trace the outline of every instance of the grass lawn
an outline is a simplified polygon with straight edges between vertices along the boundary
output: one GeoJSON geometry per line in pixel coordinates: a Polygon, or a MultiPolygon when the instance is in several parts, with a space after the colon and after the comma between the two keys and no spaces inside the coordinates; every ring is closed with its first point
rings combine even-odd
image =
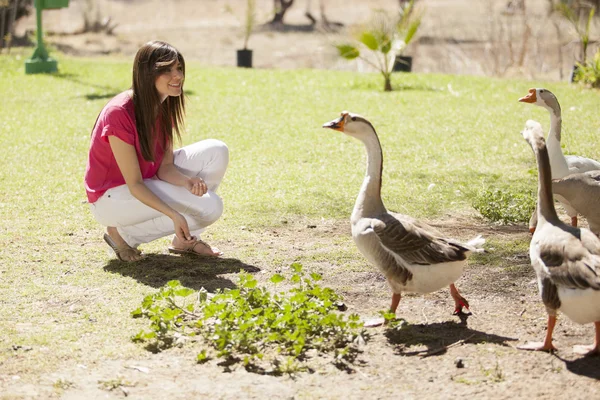
{"type": "MultiPolygon", "coordinates": [[[[320,224],[347,220],[364,174],[364,150],[360,142],[320,126],[346,110],[361,114],[372,122],[379,134],[384,154],[383,197],[388,209],[431,220],[443,220],[454,215],[473,214],[471,198],[484,187],[533,192],[537,177],[533,153],[519,133],[527,119],[539,120],[547,131],[550,119],[546,110],[516,101],[531,87],[546,87],[556,94],[563,108],[563,152],[600,159],[600,92],[565,83],[424,74],[394,74],[394,92],[385,93],[380,75],[318,70],[263,70],[207,67],[188,61],[185,88],[188,98],[184,145],[207,138],[222,139],[230,148],[231,163],[220,192],[225,202],[224,216],[207,232],[209,240],[242,261],[252,256],[258,269],[284,267],[289,260],[272,255],[268,245],[250,243],[269,229],[302,224],[320,224]]],[[[24,75],[24,61],[30,53],[15,51],[10,55],[0,54],[0,166],[0,376],[20,375],[25,382],[36,382],[36,374],[52,371],[62,362],[82,363],[105,359],[141,356],[146,350],[128,340],[144,323],[128,316],[144,297],[169,279],[181,279],[185,285],[198,289],[201,279],[185,272],[183,263],[161,273],[118,265],[102,240],[103,229],[94,221],[86,203],[83,178],[92,125],[107,100],[130,86],[132,60],[107,58],[81,59],[59,55],[59,74],[24,75]]],[[[360,268],[365,265],[347,235],[332,239],[334,245],[301,260],[308,268],[325,260],[344,268],[360,268]]],[[[147,252],[165,252],[166,239],[142,247],[147,252]]],[[[213,277],[213,288],[234,285],[229,277],[213,277]]]]}

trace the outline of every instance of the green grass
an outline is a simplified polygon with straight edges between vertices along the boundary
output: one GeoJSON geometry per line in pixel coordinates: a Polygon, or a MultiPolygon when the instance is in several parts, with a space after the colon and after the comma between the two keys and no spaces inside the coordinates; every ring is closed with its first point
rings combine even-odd
{"type": "MultiPolygon", "coordinates": [[[[230,147],[231,163],[220,192],[225,202],[225,214],[210,232],[213,241],[250,241],[266,227],[285,227],[284,221],[347,220],[364,174],[364,151],[360,142],[320,126],[346,110],[362,114],[374,124],[380,136],[384,153],[384,178],[383,197],[389,209],[431,219],[443,218],[454,213],[472,212],[469,199],[483,187],[510,188],[515,191],[534,189],[536,176],[533,154],[519,133],[528,118],[539,120],[548,130],[549,118],[546,110],[516,102],[532,86],[546,86],[557,95],[563,107],[563,141],[566,152],[600,159],[599,93],[563,83],[551,83],[428,74],[394,74],[393,86],[402,89],[384,94],[379,74],[310,70],[288,71],[204,67],[188,60],[186,90],[189,94],[184,145],[206,138],[222,139],[230,147]]],[[[30,49],[0,56],[0,147],[0,310],[0,347],[31,346],[33,350],[0,351],[0,370],[7,374],[23,374],[35,383],[35,372],[51,370],[63,361],[81,362],[138,355],[144,350],[129,341],[129,335],[141,329],[141,322],[130,319],[129,313],[142,298],[167,280],[184,277],[182,283],[198,282],[211,271],[186,271],[184,265],[165,268],[164,275],[116,264],[101,239],[102,228],[94,221],[88,209],[82,181],[92,125],[105,102],[130,85],[131,60],[106,58],[82,59],[58,55],[60,73],[49,75],[24,75],[24,61],[30,49]]],[[[326,260],[343,263],[350,247],[330,247],[329,255],[313,254],[304,264],[326,260]]],[[[259,268],[274,265],[267,248],[258,245],[237,251],[238,258],[249,253],[265,261],[259,268]]],[[[213,276],[219,286],[232,285],[228,278],[213,276]]],[[[163,251],[163,242],[151,245],[146,249],[163,251]]]]}

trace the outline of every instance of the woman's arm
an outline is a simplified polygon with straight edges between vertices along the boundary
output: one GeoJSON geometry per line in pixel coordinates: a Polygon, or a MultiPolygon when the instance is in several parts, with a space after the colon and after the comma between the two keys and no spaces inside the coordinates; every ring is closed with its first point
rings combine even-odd
{"type": "Polygon", "coordinates": [[[137,199],[146,205],[164,214],[173,220],[176,235],[180,239],[187,242],[192,240],[187,222],[183,216],[164,202],[149,189],[145,184],[142,177],[135,148],[131,145],[114,136],[109,136],[109,143],[118,166],[132,195],[137,199]]]}
{"type": "Polygon", "coordinates": [[[204,195],[207,191],[206,183],[199,177],[188,177],[179,171],[174,164],[174,160],[172,143],[169,143],[157,172],[157,176],[159,179],[178,186],[182,186],[186,188],[195,195],[200,196],[204,195]]]}

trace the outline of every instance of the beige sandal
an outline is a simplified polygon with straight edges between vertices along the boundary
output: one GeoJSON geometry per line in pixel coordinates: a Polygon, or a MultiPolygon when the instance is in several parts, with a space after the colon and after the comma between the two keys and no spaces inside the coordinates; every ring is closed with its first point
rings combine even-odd
{"type": "Polygon", "coordinates": [[[215,252],[215,248],[214,248],[202,240],[200,239],[196,239],[195,243],[186,249],[180,249],[170,246],[168,249],[169,253],[183,255],[191,255],[199,257],[220,257],[223,253],[217,250],[219,254],[205,254],[199,253],[194,251],[196,245],[201,244],[205,246],[215,252]]]}
{"type": "Polygon", "coordinates": [[[127,245],[119,247],[109,235],[105,233],[103,237],[106,243],[112,248],[116,255],[119,260],[125,262],[134,262],[139,261],[145,258],[147,256],[142,255],[142,258],[138,260],[126,260],[122,258],[122,253],[129,251],[134,251],[137,255],[143,254],[139,250],[127,245]]]}

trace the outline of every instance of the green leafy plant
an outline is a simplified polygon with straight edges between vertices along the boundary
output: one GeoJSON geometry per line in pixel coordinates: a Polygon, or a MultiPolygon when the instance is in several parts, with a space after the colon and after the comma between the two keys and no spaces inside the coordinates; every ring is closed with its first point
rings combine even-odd
{"type": "Polygon", "coordinates": [[[536,200],[532,193],[515,193],[510,191],[499,189],[486,189],[481,190],[472,201],[472,206],[485,218],[493,222],[508,223],[516,223],[527,222],[530,218],[536,204],[536,200]]]}
{"type": "Polygon", "coordinates": [[[577,63],[577,68],[575,72],[575,81],[583,84],[588,85],[594,88],[600,88],[600,48],[596,53],[593,58],[584,64],[580,63],[577,63]]]}
{"type": "Polygon", "coordinates": [[[137,333],[132,339],[138,342],[146,342],[151,350],[161,350],[194,337],[202,337],[203,349],[197,354],[197,361],[202,363],[214,358],[221,358],[227,366],[240,362],[247,370],[276,373],[288,373],[306,368],[306,351],[313,349],[321,353],[333,353],[333,363],[346,366],[353,362],[358,352],[358,345],[365,342],[365,334],[358,316],[354,313],[346,318],[338,312],[338,303],[342,300],[332,289],[322,287],[317,283],[322,277],[314,272],[306,276],[298,262],[290,266],[293,272],[289,280],[279,273],[271,276],[271,282],[276,285],[286,281],[292,285],[291,289],[273,294],[263,287],[259,287],[256,279],[248,273],[240,272],[238,288],[222,290],[211,296],[204,289],[197,292],[181,286],[178,281],[171,281],[155,294],[147,296],[140,307],[132,312],[132,317],[144,317],[150,320],[150,330],[137,333]]]}
{"type": "Polygon", "coordinates": [[[561,1],[554,6],[554,10],[570,24],[574,30],[578,38],[580,45],[580,57],[579,62],[586,65],[587,59],[587,50],[590,43],[590,31],[591,25],[595,12],[595,7],[590,5],[589,7],[575,9],[573,5],[561,1]],[[585,14],[587,10],[587,19],[585,14]]]}
{"type": "Polygon", "coordinates": [[[401,7],[397,15],[391,15],[387,10],[375,10],[370,21],[364,26],[359,27],[354,34],[354,40],[350,42],[343,42],[336,45],[339,55],[348,60],[359,58],[379,71],[384,79],[384,91],[392,91],[391,76],[397,55],[401,55],[408,45],[413,39],[421,23],[423,11],[414,7],[414,0],[412,0],[401,7]]]}
{"type": "MultiPolygon", "coordinates": [[[[242,20],[243,28],[243,49],[246,50],[248,49],[248,43],[251,36],[254,31],[255,26],[257,21],[256,14],[256,0],[246,0],[246,8],[243,21],[242,20]]],[[[234,10],[230,5],[226,5],[225,10],[230,13],[235,14],[234,10]]]]}

